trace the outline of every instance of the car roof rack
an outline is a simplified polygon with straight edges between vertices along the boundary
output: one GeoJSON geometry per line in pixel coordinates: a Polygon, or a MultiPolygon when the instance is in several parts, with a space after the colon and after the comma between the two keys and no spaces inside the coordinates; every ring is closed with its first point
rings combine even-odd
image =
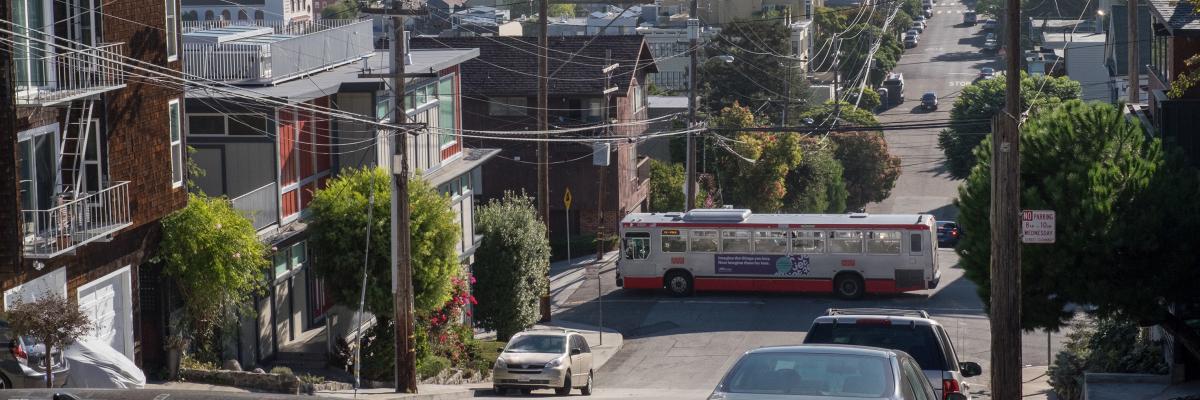
{"type": "Polygon", "coordinates": [[[826,313],[827,316],[853,316],[874,315],[895,316],[923,318],[929,319],[929,314],[923,310],[895,309],[885,308],[829,308],[826,313]]]}

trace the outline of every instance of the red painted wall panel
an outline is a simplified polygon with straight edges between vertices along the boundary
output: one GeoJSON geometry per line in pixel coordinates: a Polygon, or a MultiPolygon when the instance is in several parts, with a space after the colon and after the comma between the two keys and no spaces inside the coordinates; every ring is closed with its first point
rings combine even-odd
{"type": "Polygon", "coordinates": [[[279,110],[277,118],[278,122],[277,139],[279,148],[280,180],[280,185],[284,186],[297,183],[296,166],[295,137],[296,133],[293,112],[286,110],[279,110]]]}

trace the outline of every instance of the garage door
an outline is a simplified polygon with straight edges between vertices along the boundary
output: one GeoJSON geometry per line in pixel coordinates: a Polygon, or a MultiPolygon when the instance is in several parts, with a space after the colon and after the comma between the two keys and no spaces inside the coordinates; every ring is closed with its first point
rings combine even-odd
{"type": "Polygon", "coordinates": [[[80,287],[78,293],[80,307],[93,323],[94,327],[89,336],[97,341],[110,344],[113,348],[132,359],[132,351],[130,269],[126,267],[80,287]]]}

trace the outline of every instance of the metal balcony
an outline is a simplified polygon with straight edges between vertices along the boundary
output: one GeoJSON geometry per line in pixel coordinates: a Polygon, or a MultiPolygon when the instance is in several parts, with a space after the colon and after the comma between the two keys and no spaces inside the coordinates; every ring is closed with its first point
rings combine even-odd
{"type": "Polygon", "coordinates": [[[47,54],[38,62],[31,63],[31,68],[35,68],[38,73],[28,73],[29,79],[17,81],[16,104],[23,106],[52,106],[126,87],[125,76],[122,72],[122,57],[126,55],[126,43],[106,43],[93,48],[72,50],[58,49],[54,54],[47,54]]]}
{"type": "Polygon", "coordinates": [[[60,200],[61,204],[45,210],[22,210],[25,257],[47,259],[72,252],[79,247],[91,242],[104,239],[126,227],[130,226],[132,221],[129,205],[128,181],[114,182],[97,192],[85,193],[75,200],[64,199],[60,200]]]}
{"type": "Polygon", "coordinates": [[[278,207],[279,195],[277,191],[275,182],[271,182],[259,188],[237,197],[231,199],[232,206],[252,221],[255,230],[258,231],[277,223],[279,218],[278,211],[278,207]]]}
{"type": "Polygon", "coordinates": [[[306,24],[295,27],[270,25],[264,26],[257,21],[221,26],[185,26],[183,37],[183,71],[185,75],[234,84],[257,85],[269,85],[315,73],[372,55],[374,51],[372,21],[322,20],[321,25],[306,24]]]}

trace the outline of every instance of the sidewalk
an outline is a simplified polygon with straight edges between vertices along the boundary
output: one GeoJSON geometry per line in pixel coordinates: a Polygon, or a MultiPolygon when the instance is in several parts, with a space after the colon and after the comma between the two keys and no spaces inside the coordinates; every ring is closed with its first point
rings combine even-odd
{"type": "MultiPolygon", "coordinates": [[[[595,254],[588,255],[550,263],[550,278],[551,310],[552,314],[556,313],[564,307],[574,292],[588,279],[596,278],[587,274],[587,267],[595,263],[595,254]]],[[[601,262],[606,265],[614,262],[619,253],[618,251],[612,251],[605,254],[601,262]]]]}
{"type": "Polygon", "coordinates": [[[397,399],[414,400],[448,400],[474,397],[474,390],[491,389],[491,383],[479,383],[470,385],[418,385],[418,394],[395,393],[393,388],[363,389],[358,390],[357,397],[353,390],[346,390],[327,392],[317,392],[316,396],[320,397],[346,399],[385,400],[397,399]]]}
{"type": "Polygon", "coordinates": [[[1022,369],[1022,394],[1024,398],[1031,399],[1048,399],[1053,400],[1057,398],[1048,382],[1049,380],[1048,367],[1044,366],[1030,366],[1022,369]]]}

